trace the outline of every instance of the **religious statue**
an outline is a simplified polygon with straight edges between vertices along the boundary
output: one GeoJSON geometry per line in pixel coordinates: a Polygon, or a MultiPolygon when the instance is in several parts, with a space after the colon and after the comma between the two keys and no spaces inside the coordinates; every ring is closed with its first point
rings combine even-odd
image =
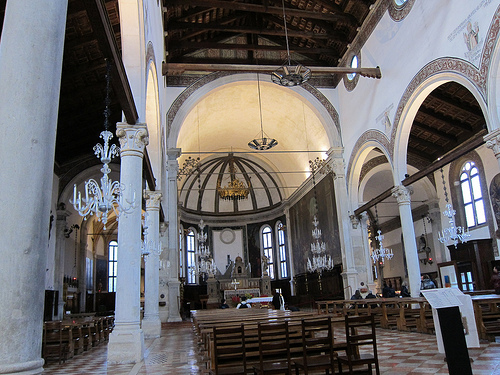
{"type": "Polygon", "coordinates": [[[263,255],[261,259],[262,268],[263,272],[263,275],[268,275],[268,270],[269,266],[268,261],[269,263],[269,258],[265,255],[263,255]]]}

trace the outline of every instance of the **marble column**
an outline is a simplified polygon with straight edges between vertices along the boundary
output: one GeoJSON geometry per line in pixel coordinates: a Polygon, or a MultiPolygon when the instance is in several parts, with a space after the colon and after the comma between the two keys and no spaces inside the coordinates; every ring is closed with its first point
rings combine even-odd
{"type": "Polygon", "coordinates": [[[346,181],[345,176],[345,165],[343,157],[344,148],[336,147],[338,148],[331,148],[328,152],[329,157],[328,162],[334,174],[333,184],[334,188],[337,219],[338,220],[340,240],[342,251],[343,270],[342,275],[344,282],[344,291],[346,298],[350,298],[348,285],[352,288],[356,289],[358,272],[355,267],[353,244],[351,238],[351,220],[348,214],[348,198],[346,181]]]}
{"type": "Polygon", "coordinates": [[[41,357],[46,255],[48,245],[54,170],[54,159],[58,109],[68,0],[40,1],[16,0],[7,2],[0,44],[0,158],[3,162],[0,171],[0,203],[3,213],[0,217],[0,257],[0,283],[2,287],[0,294],[0,319],[3,328],[0,332],[0,374],[41,374],[44,361],[41,357]]]}
{"type": "MultiPolygon", "coordinates": [[[[168,318],[168,307],[167,303],[168,299],[168,287],[169,273],[170,267],[168,257],[168,251],[164,251],[160,254],[159,279],[159,288],[158,292],[159,298],[159,317],[161,322],[167,322],[168,318]]],[[[168,223],[164,222],[160,224],[160,235],[159,239],[161,244],[162,249],[168,249],[168,223]]]]}
{"type": "Polygon", "coordinates": [[[153,248],[145,261],[145,292],[144,317],[142,321],[142,328],[145,338],[153,338],[160,337],[161,329],[161,322],[159,316],[159,259],[160,253],[154,252],[162,248],[159,238],[159,212],[162,193],[153,191],[146,191],[144,195],[146,199],[146,210],[147,216],[146,220],[147,232],[147,236],[146,240],[148,245],[151,244],[153,248]]]}
{"type": "Polygon", "coordinates": [[[169,224],[168,231],[169,272],[168,289],[168,305],[169,307],[168,322],[181,321],[180,312],[180,283],[178,278],[179,272],[179,231],[178,208],[177,175],[179,167],[177,159],[180,155],[180,149],[175,148],[167,151],[168,160],[167,161],[167,187],[168,191],[167,204],[167,215],[169,224]]]}
{"type": "Polygon", "coordinates": [[[131,201],[135,195],[135,208],[120,214],[118,225],[118,251],[115,319],[115,327],[109,337],[108,352],[108,363],[137,363],[144,359],[144,334],[140,327],[140,287],[141,265],[141,203],[142,181],[142,168],[144,147],[148,144],[148,136],[146,124],[130,125],[126,123],[118,123],[116,133],[120,141],[121,164],[120,171],[120,181],[124,189],[122,193],[122,204],[127,208],[130,204],[126,201],[131,201]]]}
{"type": "Polygon", "coordinates": [[[59,291],[58,302],[57,300],[58,305],[57,316],[54,317],[55,320],[59,320],[63,319],[64,310],[63,289],[64,263],[65,264],[66,241],[65,232],[68,228],[66,218],[72,214],[65,209],[64,204],[60,204],[56,213],[56,242],[54,258],[54,268],[53,272],[54,282],[54,290],[59,291]]]}
{"type": "MultiPolygon", "coordinates": [[[[494,153],[497,160],[498,165],[500,166],[500,129],[495,129],[482,138],[486,141],[486,146],[491,149],[494,153]]],[[[494,242],[493,247],[494,255],[498,257],[500,250],[500,239],[496,237],[496,245],[494,242]]],[[[498,220],[494,220],[493,226],[497,234],[500,232],[500,224],[498,220]]],[[[497,213],[493,212],[493,216],[496,217],[497,213]]]]}
{"type": "Polygon", "coordinates": [[[402,230],[405,254],[408,270],[409,288],[412,297],[418,297],[420,292],[420,267],[418,255],[413,221],[411,209],[411,202],[410,198],[411,190],[406,187],[400,185],[392,188],[392,195],[396,198],[398,203],[402,230]]]}
{"type": "Polygon", "coordinates": [[[284,212],[286,221],[285,226],[286,249],[288,258],[289,273],[290,281],[290,287],[291,295],[294,296],[296,295],[295,288],[295,278],[294,280],[295,274],[294,266],[293,247],[292,242],[290,238],[290,231],[287,229],[290,228],[290,217],[289,208],[285,208],[284,212]]]}

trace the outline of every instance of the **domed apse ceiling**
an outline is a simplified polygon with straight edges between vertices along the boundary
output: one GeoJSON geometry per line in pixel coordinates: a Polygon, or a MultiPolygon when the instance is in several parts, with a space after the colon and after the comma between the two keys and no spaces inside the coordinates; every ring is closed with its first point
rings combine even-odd
{"type": "MultiPolygon", "coordinates": [[[[309,161],[317,157],[326,158],[326,151],[330,148],[327,134],[320,120],[306,101],[293,91],[260,79],[260,92],[262,112],[262,126],[264,133],[278,141],[278,145],[267,151],[254,151],[247,145],[252,139],[261,137],[261,125],[259,103],[258,81],[247,81],[228,84],[214,90],[204,97],[193,107],[182,125],[178,138],[177,145],[183,151],[178,163],[181,169],[186,159],[200,157],[202,164],[217,157],[224,157],[231,153],[236,157],[240,157],[261,165],[262,171],[271,176],[279,187],[282,199],[288,198],[305,180],[309,175],[309,161]]],[[[186,176],[182,176],[179,187],[183,186],[186,176]]],[[[216,185],[205,188],[215,190],[216,185]]],[[[210,173],[208,168],[204,173],[210,173]]],[[[202,175],[202,180],[207,176],[202,175]]]]}

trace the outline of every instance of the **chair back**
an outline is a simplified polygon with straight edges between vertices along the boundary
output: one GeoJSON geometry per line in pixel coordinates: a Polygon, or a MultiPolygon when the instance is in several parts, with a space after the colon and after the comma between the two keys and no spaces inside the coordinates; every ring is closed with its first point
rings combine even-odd
{"type": "Polygon", "coordinates": [[[324,357],[327,356],[330,363],[334,363],[334,355],[333,344],[334,340],[333,335],[331,317],[329,316],[324,318],[314,319],[302,319],[301,325],[302,327],[302,336],[303,356],[304,366],[308,367],[318,361],[313,358],[320,356],[324,357]]]}
{"type": "Polygon", "coordinates": [[[373,315],[366,316],[346,316],[345,319],[346,339],[347,345],[347,352],[348,356],[352,356],[354,358],[359,358],[360,347],[365,347],[364,350],[370,349],[366,346],[371,346],[372,348],[371,352],[376,359],[377,355],[376,337],[374,316],[373,315]]]}
{"type": "Polygon", "coordinates": [[[215,374],[218,375],[222,372],[225,374],[246,374],[247,370],[245,340],[245,332],[243,322],[240,326],[230,327],[213,327],[214,358],[213,356],[215,374]]]}
{"type": "Polygon", "coordinates": [[[282,373],[291,374],[290,340],[289,335],[288,321],[282,321],[280,322],[265,323],[259,322],[258,325],[259,359],[258,374],[276,373],[282,373]]]}

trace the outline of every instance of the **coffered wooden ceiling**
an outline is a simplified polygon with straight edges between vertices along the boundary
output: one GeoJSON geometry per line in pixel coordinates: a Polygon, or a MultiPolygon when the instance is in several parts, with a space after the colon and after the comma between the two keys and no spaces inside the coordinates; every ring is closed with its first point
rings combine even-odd
{"type": "MultiPolygon", "coordinates": [[[[128,123],[135,123],[137,115],[121,60],[119,7],[117,0],[69,0],[57,134],[56,157],[56,174],[71,176],[71,170],[100,163],[91,150],[103,129],[105,86],[106,58],[113,60],[111,107],[111,132],[115,127],[115,123],[122,120],[122,111],[128,123]]],[[[237,64],[266,64],[281,66],[286,56],[286,42],[284,34],[281,0],[160,0],[164,24],[165,64],[237,64]]],[[[362,28],[372,6],[380,5],[379,0],[285,0],[291,57],[312,68],[314,78],[314,67],[336,67],[362,28]]],[[[434,90],[423,103],[416,116],[412,127],[408,148],[408,162],[422,170],[439,157],[481,132],[485,132],[485,121],[478,103],[467,89],[456,83],[447,83],[434,90]]],[[[164,70],[168,79],[188,77],[194,73],[164,70]]],[[[7,0],[0,0],[0,21],[2,26],[7,0]]],[[[147,176],[152,182],[151,169],[145,166],[147,176]]],[[[208,73],[198,70],[197,75],[208,73]]],[[[390,3],[382,0],[382,4],[390,3]]]]}

